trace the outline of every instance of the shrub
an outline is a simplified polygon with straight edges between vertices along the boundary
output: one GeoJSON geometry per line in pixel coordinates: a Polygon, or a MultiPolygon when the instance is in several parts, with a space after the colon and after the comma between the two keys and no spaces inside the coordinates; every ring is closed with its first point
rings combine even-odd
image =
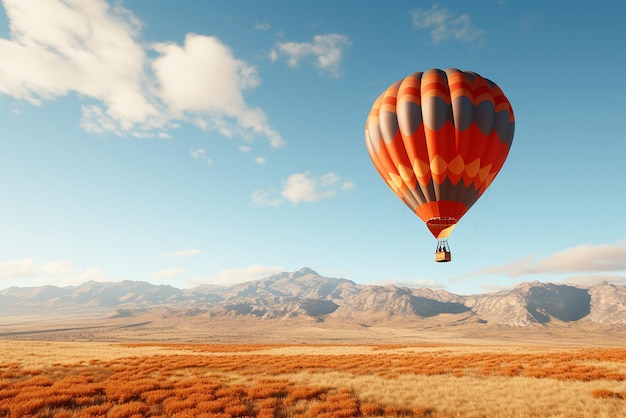
{"type": "Polygon", "coordinates": [[[382,413],[382,408],[375,404],[374,404],[364,403],[366,404],[361,404],[359,408],[362,415],[365,416],[375,416],[380,415],[381,411],[382,413]]]}
{"type": "Polygon", "coordinates": [[[114,406],[109,410],[107,414],[107,418],[123,418],[138,417],[136,418],[144,417],[150,409],[145,403],[138,401],[134,401],[132,402],[126,403],[114,406]]]}
{"type": "Polygon", "coordinates": [[[600,398],[604,399],[609,398],[624,399],[623,395],[622,394],[618,392],[614,392],[610,390],[604,389],[597,389],[592,391],[592,396],[595,398],[600,398]]]}

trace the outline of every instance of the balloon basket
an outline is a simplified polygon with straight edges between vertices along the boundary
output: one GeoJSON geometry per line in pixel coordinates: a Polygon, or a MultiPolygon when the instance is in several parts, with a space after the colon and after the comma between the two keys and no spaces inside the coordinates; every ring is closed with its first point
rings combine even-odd
{"type": "Polygon", "coordinates": [[[449,251],[437,251],[435,254],[435,261],[438,262],[450,262],[451,260],[451,252],[449,251]]]}
{"type": "Polygon", "coordinates": [[[448,244],[446,239],[439,239],[437,245],[435,256],[435,262],[451,262],[451,252],[448,244]]]}

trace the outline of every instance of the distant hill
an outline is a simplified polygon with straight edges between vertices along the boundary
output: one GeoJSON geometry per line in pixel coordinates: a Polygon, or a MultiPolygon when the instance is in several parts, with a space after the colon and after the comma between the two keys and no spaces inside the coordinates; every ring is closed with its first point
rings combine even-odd
{"type": "Polygon", "coordinates": [[[462,314],[461,320],[481,323],[524,327],[534,324],[573,323],[626,324],[626,286],[603,283],[590,287],[535,282],[522,284],[512,289],[495,293],[461,296],[442,290],[388,286],[361,285],[347,279],[323,277],[308,267],[297,271],[275,274],[263,279],[230,286],[202,286],[190,289],[184,289],[138,281],[104,282],[87,282],[78,286],[11,287],[0,291],[0,305],[4,314],[36,312],[74,312],[87,309],[103,309],[114,317],[128,317],[147,310],[161,309],[164,316],[189,316],[207,314],[213,317],[253,316],[266,319],[306,317],[321,321],[328,318],[383,321],[394,318],[415,319],[462,314]]]}

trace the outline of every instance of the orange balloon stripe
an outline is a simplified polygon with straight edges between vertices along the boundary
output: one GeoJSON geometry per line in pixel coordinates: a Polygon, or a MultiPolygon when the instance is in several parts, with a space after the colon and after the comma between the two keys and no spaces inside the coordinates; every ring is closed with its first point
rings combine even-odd
{"type": "Polygon", "coordinates": [[[464,96],[468,98],[473,101],[474,93],[472,86],[470,82],[464,74],[460,72],[455,72],[448,75],[448,80],[451,98],[453,100],[460,96],[464,96]]]}
{"type": "Polygon", "coordinates": [[[420,184],[426,186],[431,179],[430,167],[428,167],[427,171],[423,176],[421,167],[424,166],[429,165],[429,160],[424,157],[428,155],[427,141],[423,130],[418,129],[414,134],[403,138],[407,155],[420,184]],[[419,168],[415,166],[419,164],[419,168]]]}
{"type": "Polygon", "coordinates": [[[421,104],[421,99],[420,86],[408,86],[402,85],[398,92],[398,101],[402,100],[406,100],[407,97],[410,97],[412,102],[413,101],[418,104],[421,104]]]}
{"type": "Polygon", "coordinates": [[[418,73],[411,75],[402,80],[398,90],[407,89],[415,89],[414,95],[421,96],[420,91],[422,83],[421,77],[421,73],[418,73]]]}
{"type": "Polygon", "coordinates": [[[393,175],[398,175],[397,170],[390,157],[385,146],[384,145],[384,141],[381,141],[381,144],[377,153],[376,154],[380,170],[386,173],[386,178],[391,179],[393,175]]]}
{"type": "MultiPolygon", "coordinates": [[[[389,186],[409,207],[414,208],[425,200],[420,191],[416,190],[417,183],[417,179],[411,169],[412,165],[406,153],[403,140],[398,129],[390,142],[389,139],[380,141],[379,146],[378,158],[374,165],[378,164],[379,171],[387,171],[383,177],[389,186]],[[403,171],[400,167],[404,167],[403,171]]],[[[394,95],[397,91],[394,87],[386,91],[380,99],[380,103],[391,103],[396,101],[394,95]]],[[[381,119],[379,118],[369,124],[367,129],[378,129],[382,138],[381,119]]],[[[378,116],[383,111],[388,111],[382,107],[379,109],[378,116]]]]}
{"type": "Polygon", "coordinates": [[[450,104],[450,92],[446,79],[436,72],[425,72],[422,79],[421,89],[422,103],[434,96],[441,98],[445,103],[450,104]]]}
{"type": "Polygon", "coordinates": [[[413,77],[410,77],[404,80],[403,80],[398,89],[398,97],[400,97],[407,94],[411,96],[416,96],[418,104],[420,102],[421,92],[420,93],[421,88],[421,84],[419,80],[413,77]]]}
{"type": "Polygon", "coordinates": [[[466,97],[470,99],[470,101],[474,102],[474,93],[471,89],[469,85],[460,83],[455,85],[450,86],[450,100],[452,101],[460,97],[466,97]]]}
{"type": "Polygon", "coordinates": [[[422,86],[421,97],[421,102],[423,103],[433,97],[436,97],[442,100],[444,103],[449,104],[451,99],[450,96],[449,91],[443,91],[438,88],[434,88],[426,89],[422,86]]]}
{"type": "Polygon", "coordinates": [[[419,106],[421,103],[421,97],[418,95],[419,93],[415,95],[411,94],[413,92],[406,92],[400,91],[401,95],[399,94],[398,98],[397,99],[397,106],[398,108],[401,104],[409,102],[413,103],[419,106]]]}
{"type": "MultiPolygon", "coordinates": [[[[368,138],[366,142],[367,149],[371,159],[375,167],[379,174],[392,189],[390,182],[390,178],[389,173],[385,170],[383,165],[380,160],[379,154],[376,152],[374,150],[371,143],[368,138]]],[[[368,137],[367,132],[365,137],[368,137]]]]}
{"type": "Polygon", "coordinates": [[[469,86],[471,85],[471,83],[467,76],[461,72],[452,72],[448,74],[447,84],[452,87],[453,85],[460,84],[460,83],[469,86]]]}
{"type": "Polygon", "coordinates": [[[366,124],[366,132],[367,130],[367,124],[371,123],[372,122],[377,121],[379,113],[380,106],[382,99],[382,95],[375,100],[375,101],[370,110],[366,124]]]}
{"type": "Polygon", "coordinates": [[[386,97],[384,97],[384,99],[381,104],[379,111],[379,114],[384,111],[392,113],[395,113],[396,107],[396,101],[395,96],[393,99],[386,97]]]}
{"type": "Polygon", "coordinates": [[[370,156],[376,168],[386,182],[395,192],[396,188],[392,186],[390,174],[397,173],[386,151],[378,123],[379,107],[382,102],[382,95],[375,102],[370,112],[366,125],[366,139],[370,156]],[[379,138],[379,143],[376,145],[374,138],[379,138]]]}

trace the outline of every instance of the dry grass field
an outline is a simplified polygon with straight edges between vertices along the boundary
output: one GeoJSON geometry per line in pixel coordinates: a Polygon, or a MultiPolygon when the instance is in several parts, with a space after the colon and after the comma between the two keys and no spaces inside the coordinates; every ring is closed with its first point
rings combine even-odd
{"type": "Polygon", "coordinates": [[[73,342],[0,340],[0,417],[348,417],[372,416],[407,417],[626,417],[626,348],[529,345],[449,344],[438,343],[381,345],[377,344],[218,344],[73,342]]]}

